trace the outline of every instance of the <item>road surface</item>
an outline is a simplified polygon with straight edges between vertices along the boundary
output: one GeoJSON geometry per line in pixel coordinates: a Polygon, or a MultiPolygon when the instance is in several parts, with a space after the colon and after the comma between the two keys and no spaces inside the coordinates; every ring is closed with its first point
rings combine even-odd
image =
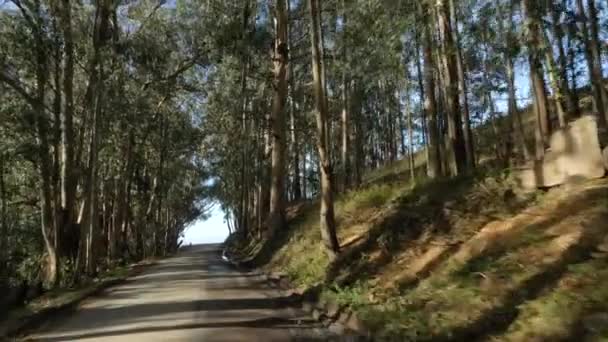
{"type": "Polygon", "coordinates": [[[320,340],[323,331],[276,291],[268,287],[258,273],[241,273],[222,262],[218,245],[192,246],[174,257],[164,260],[118,286],[108,289],[101,295],[84,301],[75,312],[51,320],[25,338],[24,341],[126,341],[130,342],[179,341],[264,341],[320,340]]]}

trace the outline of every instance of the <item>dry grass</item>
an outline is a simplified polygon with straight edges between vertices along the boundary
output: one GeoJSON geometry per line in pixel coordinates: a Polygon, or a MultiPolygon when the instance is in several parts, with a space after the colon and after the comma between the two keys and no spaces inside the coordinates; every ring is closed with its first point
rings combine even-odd
{"type": "MultiPolygon", "coordinates": [[[[355,309],[381,340],[465,340],[546,341],[579,337],[590,332],[580,330],[581,323],[593,312],[608,312],[608,258],[601,245],[608,232],[608,180],[601,180],[570,188],[566,187],[543,194],[539,193],[517,196],[508,191],[512,185],[505,175],[487,175],[419,184],[415,188],[404,180],[388,184],[373,184],[366,188],[343,195],[336,204],[340,240],[343,247],[342,256],[331,264],[320,244],[317,206],[313,203],[302,205],[291,216],[290,232],[265,266],[268,270],[286,272],[295,284],[303,287],[326,283],[323,295],[355,309]]],[[[608,337],[608,333],[600,329],[595,332],[595,337],[608,337]]]]}

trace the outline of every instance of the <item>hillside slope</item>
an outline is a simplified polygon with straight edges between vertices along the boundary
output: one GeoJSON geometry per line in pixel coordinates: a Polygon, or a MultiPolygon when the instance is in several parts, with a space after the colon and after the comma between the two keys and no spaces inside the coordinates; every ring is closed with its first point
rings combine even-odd
{"type": "Polygon", "coordinates": [[[342,252],[338,259],[330,262],[321,247],[318,225],[318,206],[313,203],[301,203],[290,208],[290,228],[279,236],[271,247],[260,251],[260,241],[234,247],[257,265],[269,271],[286,272],[295,286],[306,287],[323,284],[322,296],[332,299],[356,311],[378,340],[434,340],[554,341],[584,338],[593,341],[608,337],[608,180],[602,179],[542,192],[516,194],[507,174],[486,174],[414,185],[404,181],[378,183],[342,196],[337,200],[337,215],[342,252]]]}

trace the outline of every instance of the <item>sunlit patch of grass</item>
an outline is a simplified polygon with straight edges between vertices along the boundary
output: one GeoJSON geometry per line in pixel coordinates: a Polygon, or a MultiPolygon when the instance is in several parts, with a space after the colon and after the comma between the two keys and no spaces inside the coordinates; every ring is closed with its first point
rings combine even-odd
{"type": "Polygon", "coordinates": [[[340,305],[349,307],[352,309],[361,309],[370,305],[369,294],[370,288],[369,284],[362,282],[358,282],[353,285],[346,287],[340,287],[336,285],[329,289],[327,289],[322,293],[321,298],[334,301],[340,305]]]}
{"type": "Polygon", "coordinates": [[[300,286],[310,286],[319,282],[323,279],[325,270],[329,263],[329,259],[321,244],[321,237],[319,227],[319,210],[318,206],[312,206],[307,210],[298,218],[292,222],[290,229],[292,229],[293,233],[288,242],[278,250],[273,257],[269,266],[270,269],[278,269],[287,274],[295,285],[300,286]]]}
{"type": "MultiPolygon", "coordinates": [[[[583,327],[585,317],[597,312],[608,313],[608,258],[600,258],[581,263],[570,265],[567,271],[554,289],[534,300],[523,303],[519,308],[520,312],[517,320],[512,324],[504,335],[496,337],[496,340],[507,341],[542,340],[560,340],[568,338],[580,331],[583,327]]],[[[603,326],[595,326],[596,330],[592,334],[596,339],[589,340],[604,340],[608,338],[608,325],[603,326]]]]}
{"type": "MultiPolygon", "coordinates": [[[[391,183],[369,182],[367,186],[341,195],[336,200],[336,214],[339,224],[338,233],[345,251],[355,251],[339,263],[338,276],[327,278],[330,262],[322,246],[319,228],[319,203],[311,204],[291,221],[289,241],[276,252],[269,266],[270,270],[286,272],[295,285],[304,287],[326,282],[322,296],[349,307],[371,328],[377,340],[450,340],[464,332],[484,339],[514,341],[566,339],[587,314],[608,310],[608,260],[584,258],[569,266],[570,256],[562,261],[563,253],[571,253],[570,246],[578,246],[573,252],[580,253],[578,236],[587,229],[579,222],[599,219],[608,209],[608,183],[604,180],[584,185],[595,189],[574,188],[574,193],[565,189],[545,193],[514,194],[507,172],[482,171],[472,176],[417,182],[415,187],[400,177],[391,183]],[[419,273],[412,265],[434,247],[442,249],[436,261],[419,273]],[[405,271],[412,271],[407,284],[400,284],[398,276],[405,271]]],[[[394,173],[394,169],[383,171],[387,174],[394,173]]],[[[605,218],[594,225],[605,224],[605,218]]]]}
{"type": "Polygon", "coordinates": [[[357,211],[362,209],[377,208],[384,206],[391,200],[401,194],[406,190],[409,189],[409,183],[391,183],[389,184],[379,184],[370,186],[366,188],[355,191],[352,191],[342,196],[337,203],[336,207],[338,214],[343,213],[356,213],[357,211]]]}

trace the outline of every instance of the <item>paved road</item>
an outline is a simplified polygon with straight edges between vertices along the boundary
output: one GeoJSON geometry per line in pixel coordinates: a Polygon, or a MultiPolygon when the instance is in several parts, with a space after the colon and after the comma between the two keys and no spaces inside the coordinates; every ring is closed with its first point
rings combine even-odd
{"type": "Polygon", "coordinates": [[[28,341],[124,341],[130,342],[177,341],[276,341],[311,340],[321,332],[300,310],[290,306],[288,301],[266,285],[259,275],[252,273],[241,273],[226,265],[221,259],[218,245],[203,245],[192,247],[173,258],[164,260],[121,285],[107,290],[101,295],[87,300],[72,314],[49,321],[36,332],[24,339],[28,341]]]}

